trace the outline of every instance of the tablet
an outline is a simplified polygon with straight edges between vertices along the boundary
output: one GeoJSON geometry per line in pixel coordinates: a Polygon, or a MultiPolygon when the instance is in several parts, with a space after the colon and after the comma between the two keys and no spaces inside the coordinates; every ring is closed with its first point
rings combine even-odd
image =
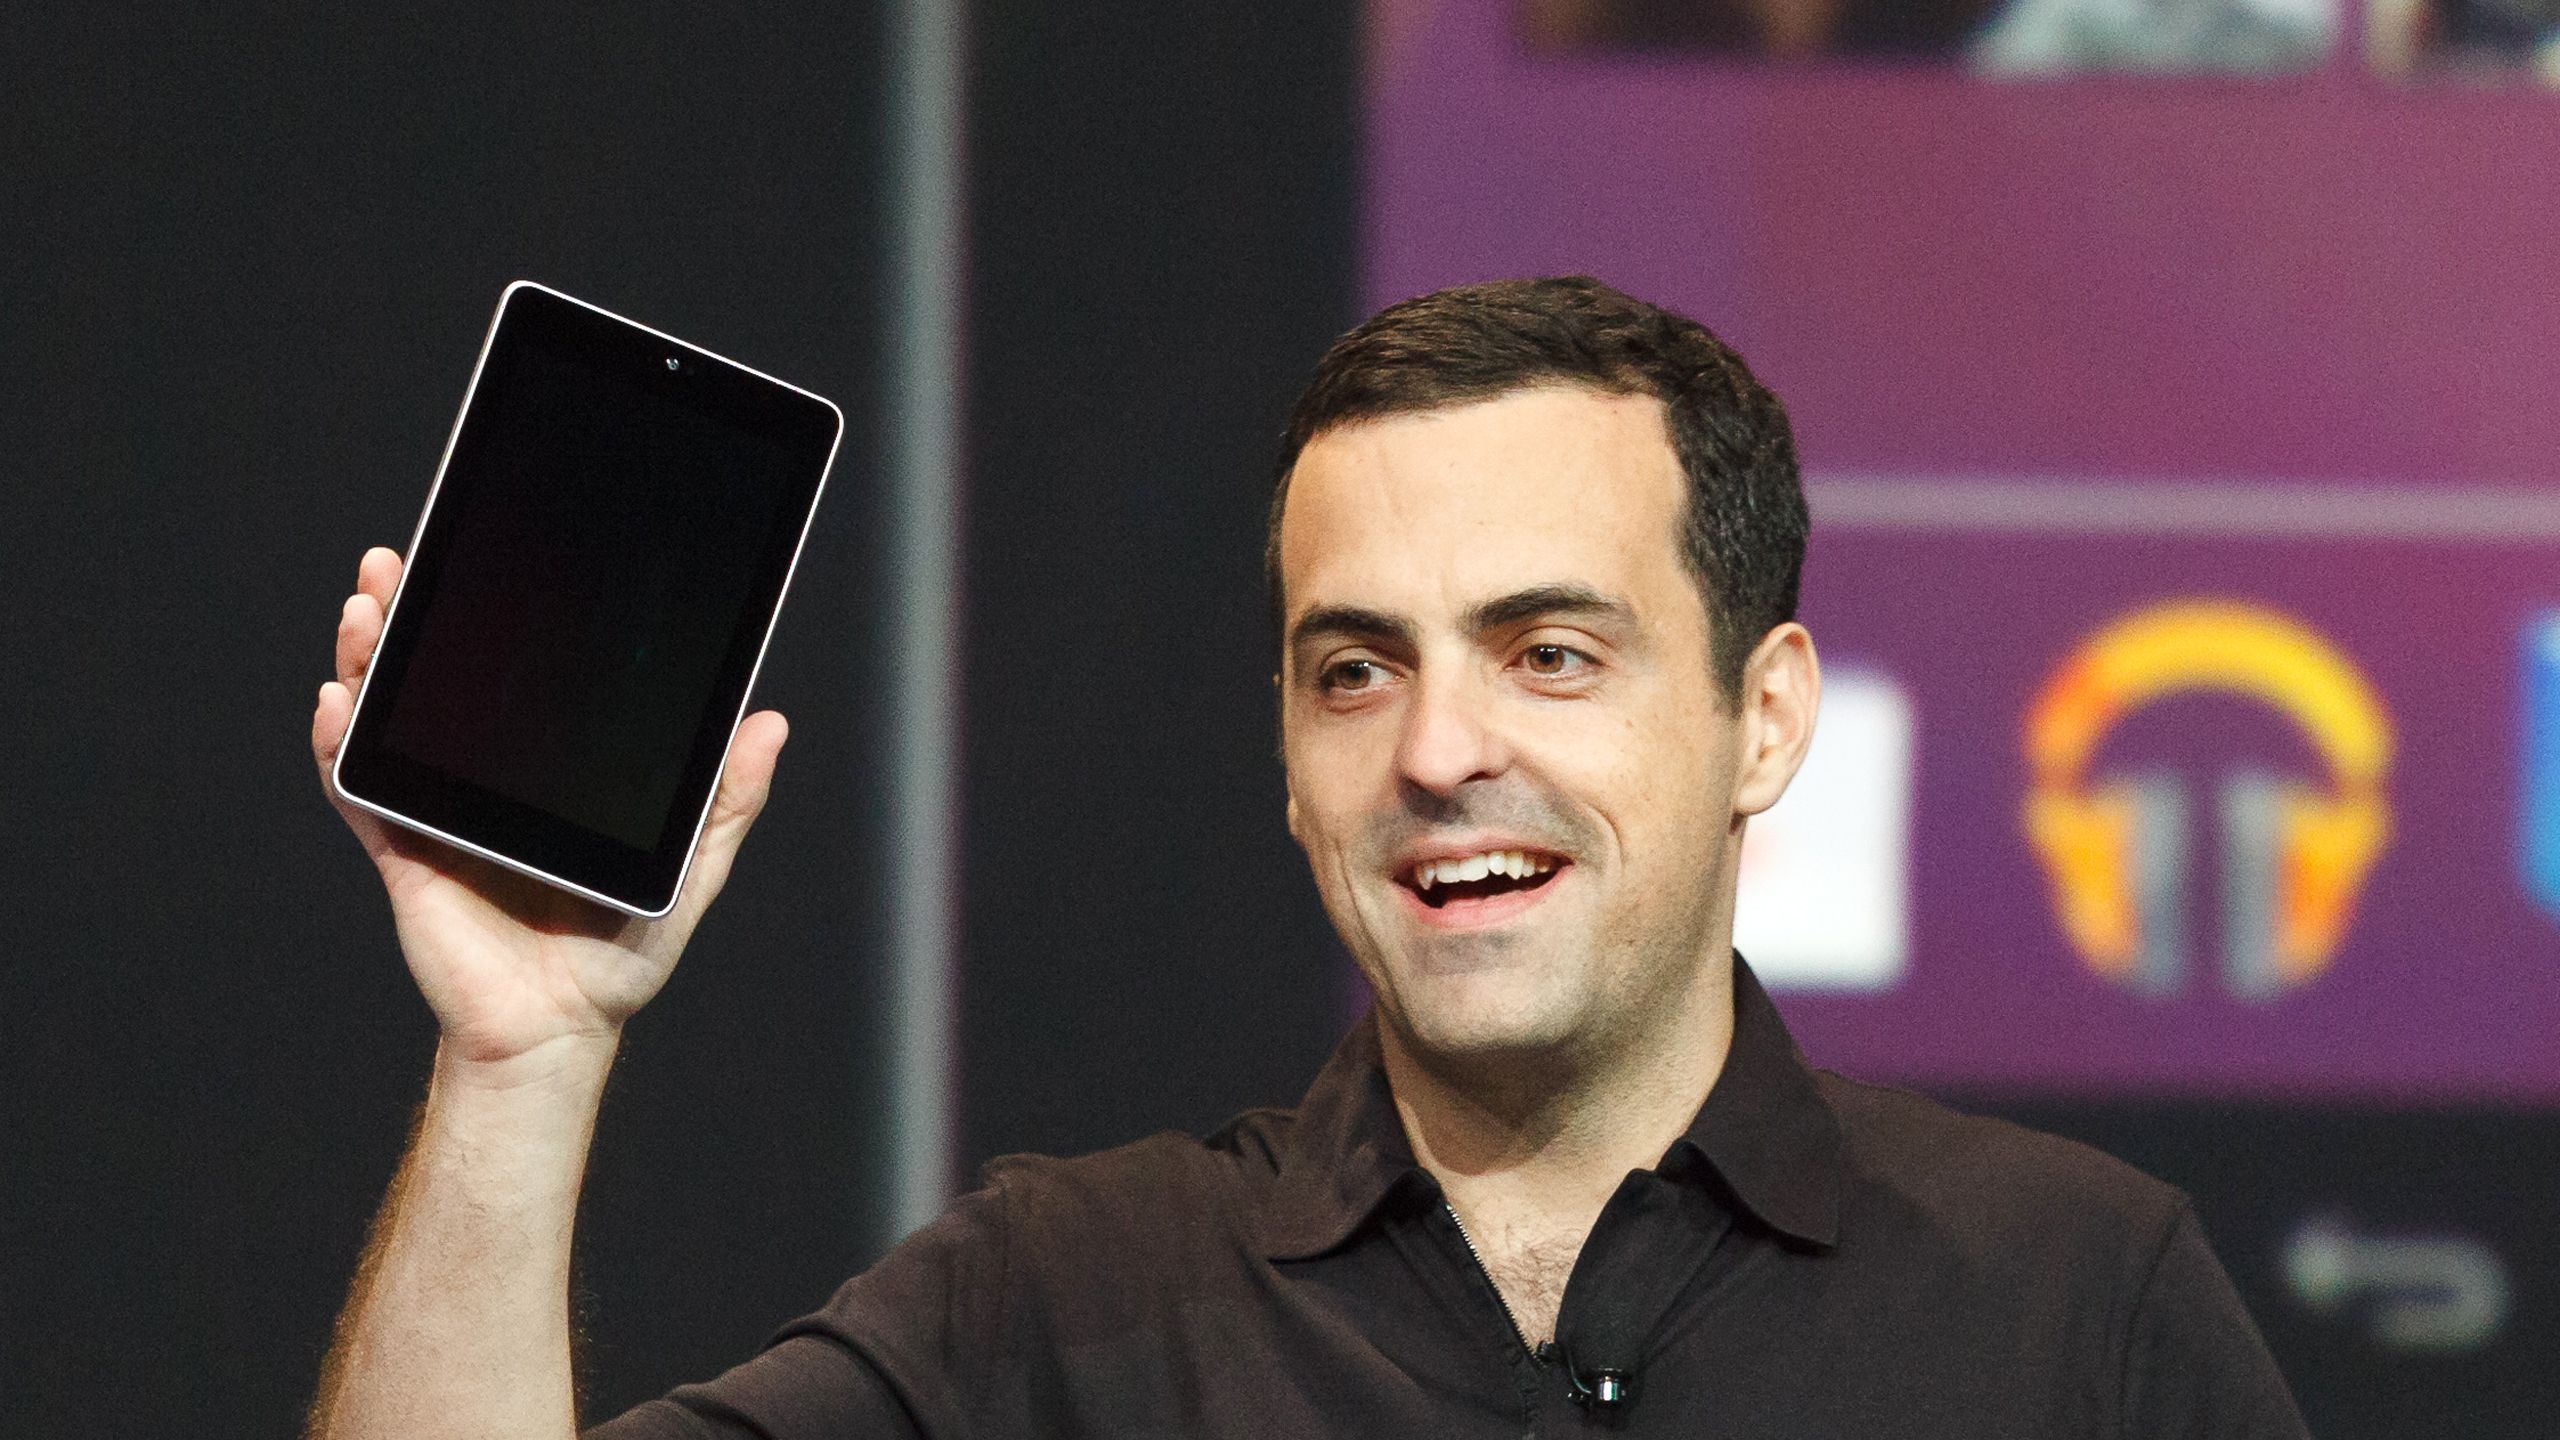
{"type": "Polygon", "coordinates": [[[841,435],[842,414],[823,398],[548,288],[520,280],[504,291],[415,534],[332,776],[339,793],[369,812],[625,912],[652,919],[673,909],[841,435]]]}

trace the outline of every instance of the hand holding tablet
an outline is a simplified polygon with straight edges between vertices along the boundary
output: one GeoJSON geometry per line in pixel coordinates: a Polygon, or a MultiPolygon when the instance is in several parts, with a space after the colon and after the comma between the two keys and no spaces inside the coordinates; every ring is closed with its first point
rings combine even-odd
{"type": "Polygon", "coordinates": [[[499,1060],[565,1035],[607,1036],[660,986],[762,804],[786,727],[770,712],[745,718],[746,700],[840,432],[840,416],[822,399],[552,292],[520,283],[505,295],[406,563],[386,549],[368,552],[339,624],[336,680],[321,688],[313,748],[339,807],[374,859],[393,898],[404,949],[453,1046],[499,1060]]]}

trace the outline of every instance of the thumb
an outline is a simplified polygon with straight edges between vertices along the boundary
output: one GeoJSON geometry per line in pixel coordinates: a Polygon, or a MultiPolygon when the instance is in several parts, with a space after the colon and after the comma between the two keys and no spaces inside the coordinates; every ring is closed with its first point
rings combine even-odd
{"type": "Polygon", "coordinates": [[[685,907],[697,913],[719,892],[746,834],[768,800],[780,752],[789,735],[788,721],[778,712],[768,710],[749,715],[734,734],[718,791],[713,803],[686,886],[685,907]]]}

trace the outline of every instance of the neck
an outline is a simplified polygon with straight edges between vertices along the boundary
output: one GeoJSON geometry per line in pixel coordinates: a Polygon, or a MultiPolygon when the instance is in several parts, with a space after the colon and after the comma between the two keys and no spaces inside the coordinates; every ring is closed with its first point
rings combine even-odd
{"type": "Polygon", "coordinates": [[[1681,1003],[1663,1008],[1656,1024],[1582,1052],[1455,1058],[1424,1055],[1391,1024],[1381,1024],[1382,1058],[1402,1122],[1417,1161],[1436,1178],[1460,1213],[1509,1227],[1584,1232],[1629,1171],[1653,1167],[1690,1124],[1724,1065],[1733,1032],[1732,980],[1729,961],[1703,966],[1681,1003]]]}

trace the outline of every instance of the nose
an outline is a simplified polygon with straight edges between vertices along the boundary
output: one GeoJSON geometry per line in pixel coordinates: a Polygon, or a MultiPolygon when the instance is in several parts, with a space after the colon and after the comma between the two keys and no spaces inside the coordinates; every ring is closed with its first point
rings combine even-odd
{"type": "Polygon", "coordinates": [[[1489,723],[1485,697],[1461,675],[1446,673],[1417,676],[1398,743],[1396,759],[1400,779],[1437,795],[1447,796],[1466,783],[1498,775],[1508,764],[1507,746],[1489,723]]]}

